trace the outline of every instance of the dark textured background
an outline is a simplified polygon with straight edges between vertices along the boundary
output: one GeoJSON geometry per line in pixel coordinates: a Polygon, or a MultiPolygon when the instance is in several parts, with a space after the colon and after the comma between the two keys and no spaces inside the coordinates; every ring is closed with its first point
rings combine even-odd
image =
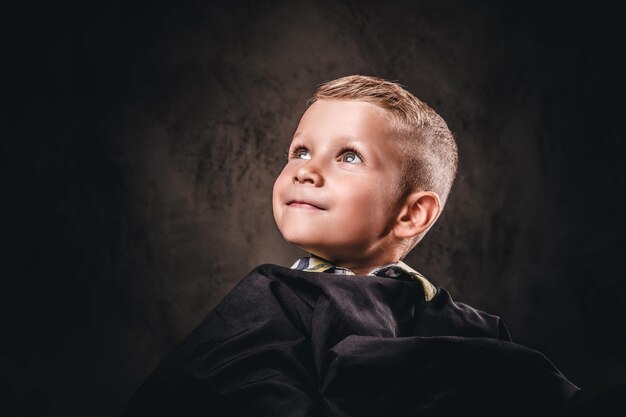
{"type": "Polygon", "coordinates": [[[13,29],[3,38],[4,96],[11,108],[3,111],[2,168],[4,194],[2,324],[0,404],[37,416],[101,416],[114,414],[155,366],[250,269],[261,262],[289,264],[301,253],[283,242],[271,215],[271,187],[283,163],[285,148],[316,84],[347,74],[362,73],[398,80],[442,114],[459,140],[460,174],[443,217],[407,261],[460,300],[504,317],[516,341],[541,350],[574,382],[593,395],[626,378],[626,325],[625,242],[624,91],[624,26],[617,7],[569,2],[403,1],[388,5],[343,0],[333,2],[235,1],[226,6],[204,1],[169,4],[162,2],[60,1],[4,9],[5,26],[13,29]]]}

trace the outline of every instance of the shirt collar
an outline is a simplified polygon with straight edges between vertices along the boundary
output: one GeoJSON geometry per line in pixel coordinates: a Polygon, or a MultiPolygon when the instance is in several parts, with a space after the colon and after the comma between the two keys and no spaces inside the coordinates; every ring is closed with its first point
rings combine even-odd
{"type": "MultiPolygon", "coordinates": [[[[416,282],[420,284],[423,290],[426,301],[430,301],[435,295],[437,291],[436,287],[432,284],[421,274],[400,260],[399,262],[386,265],[376,268],[366,275],[385,277],[416,282]]],[[[339,275],[356,275],[350,269],[337,266],[321,258],[312,255],[310,256],[301,258],[290,267],[293,269],[308,272],[321,272],[339,275]]]]}

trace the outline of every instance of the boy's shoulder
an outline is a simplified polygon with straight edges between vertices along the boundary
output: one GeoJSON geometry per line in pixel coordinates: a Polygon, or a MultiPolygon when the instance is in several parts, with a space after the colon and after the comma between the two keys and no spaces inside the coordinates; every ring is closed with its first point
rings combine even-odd
{"type": "Polygon", "coordinates": [[[470,333],[466,334],[462,332],[459,336],[474,337],[490,337],[511,342],[511,336],[504,322],[499,316],[488,313],[465,303],[453,300],[450,294],[444,288],[439,288],[436,296],[427,312],[438,316],[442,316],[450,322],[462,324],[458,328],[467,329],[470,333]],[[472,332],[484,332],[484,336],[474,336],[472,332]]]}

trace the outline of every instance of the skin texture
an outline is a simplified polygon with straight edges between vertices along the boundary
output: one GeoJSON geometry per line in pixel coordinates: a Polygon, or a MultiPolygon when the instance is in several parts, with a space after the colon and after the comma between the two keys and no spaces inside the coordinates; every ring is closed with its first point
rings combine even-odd
{"type": "Polygon", "coordinates": [[[350,100],[319,100],[312,104],[302,116],[290,146],[288,162],[275,181],[273,192],[273,212],[279,229],[287,241],[337,265],[351,269],[357,274],[365,274],[376,267],[398,261],[406,252],[409,240],[428,229],[436,219],[440,210],[438,197],[432,192],[417,192],[408,196],[402,204],[398,204],[401,154],[393,140],[389,112],[369,102],[350,100]]]}

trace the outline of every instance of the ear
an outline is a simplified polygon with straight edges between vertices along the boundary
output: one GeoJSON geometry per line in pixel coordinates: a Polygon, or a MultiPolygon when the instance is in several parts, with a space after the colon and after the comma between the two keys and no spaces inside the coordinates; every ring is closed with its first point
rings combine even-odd
{"type": "Polygon", "coordinates": [[[393,228],[393,232],[396,237],[401,239],[414,237],[428,230],[434,223],[441,212],[441,203],[439,197],[435,192],[427,191],[419,191],[411,194],[406,198],[400,207],[400,211],[393,228]]]}

